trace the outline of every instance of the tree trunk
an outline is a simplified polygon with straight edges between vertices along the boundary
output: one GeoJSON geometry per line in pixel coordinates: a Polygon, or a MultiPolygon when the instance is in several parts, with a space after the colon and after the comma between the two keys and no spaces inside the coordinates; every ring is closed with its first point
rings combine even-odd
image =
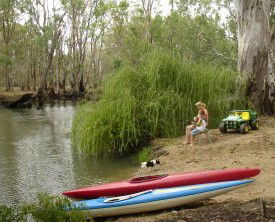
{"type": "Polygon", "coordinates": [[[273,58],[271,40],[270,16],[272,0],[234,0],[234,3],[236,11],[238,28],[238,71],[247,73],[249,77],[247,92],[256,108],[263,113],[270,114],[274,114],[275,92],[275,75],[273,63],[273,58]]]}
{"type": "Polygon", "coordinates": [[[36,67],[37,69],[36,65],[36,61],[33,61],[33,66],[32,75],[33,83],[32,90],[35,91],[36,91],[36,67]]]}
{"type": "Polygon", "coordinates": [[[79,91],[80,93],[84,93],[85,92],[84,79],[83,74],[83,70],[80,77],[79,86],[79,91]]]}
{"type": "Polygon", "coordinates": [[[11,87],[10,72],[10,65],[6,64],[5,65],[5,83],[6,91],[11,91],[11,87]]]}

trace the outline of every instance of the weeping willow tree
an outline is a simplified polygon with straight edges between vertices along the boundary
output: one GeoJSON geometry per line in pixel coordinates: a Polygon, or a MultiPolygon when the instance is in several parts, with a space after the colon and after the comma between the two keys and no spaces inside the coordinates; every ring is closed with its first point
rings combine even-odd
{"type": "Polygon", "coordinates": [[[183,132],[184,124],[192,118],[197,112],[194,106],[195,102],[201,100],[207,103],[210,114],[210,126],[216,126],[225,112],[238,102],[242,102],[242,97],[236,97],[237,88],[236,79],[238,74],[231,70],[226,68],[220,68],[202,64],[183,63],[179,58],[168,54],[157,51],[152,53],[145,57],[138,67],[124,67],[117,71],[111,78],[107,80],[102,98],[99,102],[95,104],[87,103],[80,106],[73,123],[73,129],[72,133],[73,143],[83,151],[91,153],[95,155],[122,155],[137,151],[141,147],[148,144],[151,139],[162,137],[173,137],[181,135],[183,132]]]}

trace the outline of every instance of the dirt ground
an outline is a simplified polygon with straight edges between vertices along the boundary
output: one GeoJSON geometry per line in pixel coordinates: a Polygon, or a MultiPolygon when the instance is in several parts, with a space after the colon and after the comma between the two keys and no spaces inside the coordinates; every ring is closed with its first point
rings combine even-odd
{"type": "Polygon", "coordinates": [[[201,135],[200,143],[192,145],[184,145],[184,138],[155,140],[153,144],[155,157],[159,158],[161,164],[153,168],[141,169],[133,176],[139,176],[172,173],[192,172],[208,170],[214,170],[230,168],[249,167],[257,167],[261,168],[261,173],[255,177],[256,181],[249,186],[216,197],[208,201],[200,202],[190,206],[164,211],[128,216],[117,218],[108,218],[107,221],[115,221],[119,222],[123,221],[132,222],[179,221],[177,222],[190,221],[267,221],[275,221],[275,117],[260,117],[260,129],[255,131],[251,130],[247,135],[232,132],[225,134],[221,134],[218,129],[210,130],[209,132],[212,142],[210,145],[205,135],[201,135]]]}
{"type": "Polygon", "coordinates": [[[0,87],[0,103],[4,103],[11,102],[15,101],[24,95],[28,93],[34,93],[30,91],[23,91],[18,87],[14,87],[13,91],[5,91],[5,89],[0,87]]]}
{"type": "Polygon", "coordinates": [[[128,216],[104,218],[94,220],[97,222],[109,221],[122,222],[205,222],[234,222],[271,222],[275,221],[275,202],[264,202],[264,208],[262,200],[257,199],[249,201],[242,202],[238,201],[227,201],[219,202],[213,199],[206,201],[202,201],[198,203],[174,209],[167,210],[134,215],[128,216]]]}

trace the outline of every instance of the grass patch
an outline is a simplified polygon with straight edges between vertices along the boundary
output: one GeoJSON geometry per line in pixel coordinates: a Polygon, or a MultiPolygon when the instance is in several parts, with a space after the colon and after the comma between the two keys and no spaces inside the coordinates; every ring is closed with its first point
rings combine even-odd
{"type": "Polygon", "coordinates": [[[186,122],[190,120],[196,115],[197,111],[194,105],[199,100],[205,102],[210,113],[210,127],[216,127],[222,118],[230,108],[244,108],[245,99],[237,84],[238,73],[226,68],[203,64],[196,64],[188,62],[183,62],[177,57],[167,53],[156,51],[144,57],[139,66],[133,67],[126,66],[122,68],[110,78],[106,82],[104,92],[100,101],[97,104],[87,103],[80,106],[73,123],[72,138],[73,143],[81,150],[97,156],[102,156],[107,155],[116,156],[128,154],[140,151],[141,147],[147,146],[152,139],[163,137],[175,137],[183,134],[183,130],[186,122]]]}
{"type": "Polygon", "coordinates": [[[71,208],[71,202],[67,198],[58,196],[51,196],[47,194],[42,194],[38,194],[38,201],[35,203],[25,204],[21,206],[10,206],[0,205],[0,221],[10,222],[17,221],[33,221],[54,222],[52,221],[81,222],[86,222],[88,217],[91,222],[92,220],[89,215],[80,211],[66,211],[65,208],[71,208]]]}
{"type": "Polygon", "coordinates": [[[144,148],[138,153],[136,158],[138,163],[145,162],[149,160],[150,160],[151,154],[151,147],[149,146],[144,148]]]}

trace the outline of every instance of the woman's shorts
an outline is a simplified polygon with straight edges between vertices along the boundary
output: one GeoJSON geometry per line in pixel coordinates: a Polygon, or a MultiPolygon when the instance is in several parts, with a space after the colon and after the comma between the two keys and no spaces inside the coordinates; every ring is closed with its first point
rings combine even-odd
{"type": "Polygon", "coordinates": [[[196,128],[195,128],[191,131],[191,135],[194,136],[202,132],[200,131],[202,130],[200,130],[196,128]]]}

